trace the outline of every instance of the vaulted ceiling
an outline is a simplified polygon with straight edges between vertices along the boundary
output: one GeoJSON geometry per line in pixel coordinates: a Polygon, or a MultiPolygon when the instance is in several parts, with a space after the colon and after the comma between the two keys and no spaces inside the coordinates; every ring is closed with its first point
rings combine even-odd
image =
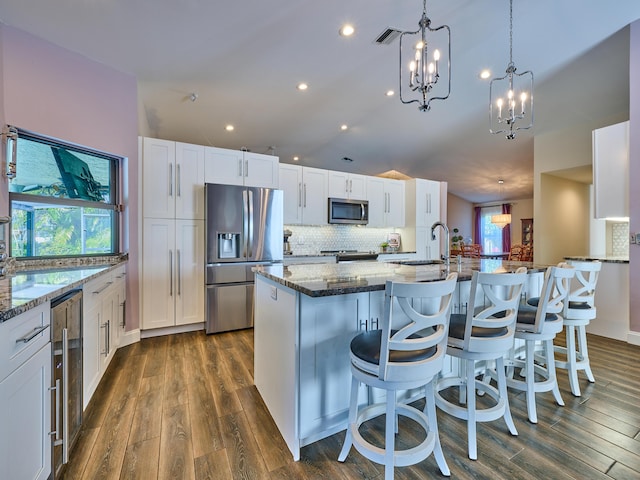
{"type": "Polygon", "coordinates": [[[428,0],[427,12],[434,26],[448,24],[452,32],[452,88],[449,100],[432,103],[430,112],[422,112],[414,105],[403,105],[397,97],[399,63],[398,40],[384,46],[373,42],[387,27],[415,31],[423,9],[420,0],[239,0],[235,1],[207,0],[1,0],[0,21],[137,77],[139,86],[140,133],[179,141],[277,154],[284,163],[293,163],[296,155],[302,165],[375,175],[392,169],[408,175],[450,182],[448,191],[474,202],[533,196],[533,136],[561,127],[563,114],[590,115],[594,108],[602,115],[612,115],[628,106],[628,37],[620,30],[640,17],[639,0],[514,0],[513,60],[520,70],[533,70],[535,77],[536,126],[511,141],[489,133],[488,113],[489,83],[477,76],[482,69],[489,68],[495,76],[503,75],[509,59],[509,0],[428,0]],[[357,29],[351,38],[340,37],[337,30],[347,21],[357,29]],[[309,90],[300,93],[295,85],[303,81],[309,83],[309,90]],[[226,123],[236,126],[233,132],[224,131],[226,123]],[[502,191],[497,184],[497,178],[506,180],[502,191]],[[397,92],[392,98],[384,94],[390,88],[397,92]],[[590,88],[618,95],[600,95],[590,88]]]}

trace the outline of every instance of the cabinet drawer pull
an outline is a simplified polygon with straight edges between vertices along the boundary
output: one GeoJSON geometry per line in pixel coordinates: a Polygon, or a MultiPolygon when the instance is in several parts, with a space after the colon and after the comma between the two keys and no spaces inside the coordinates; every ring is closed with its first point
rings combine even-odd
{"type": "Polygon", "coordinates": [[[94,294],[99,294],[111,285],[114,282],[108,282],[105,284],[100,288],[99,289],[92,292],[94,294]]]}
{"type": "Polygon", "coordinates": [[[49,325],[45,325],[43,326],[35,327],[33,330],[23,337],[16,339],[15,343],[27,343],[29,342],[49,327],[49,325]]]}

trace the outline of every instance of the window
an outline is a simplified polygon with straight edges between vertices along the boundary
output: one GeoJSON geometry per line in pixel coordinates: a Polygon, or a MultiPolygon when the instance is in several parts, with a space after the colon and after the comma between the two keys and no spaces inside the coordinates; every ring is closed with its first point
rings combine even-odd
{"type": "Polygon", "coordinates": [[[114,254],[118,252],[119,208],[117,201],[119,197],[118,181],[121,158],[18,130],[18,139],[16,143],[16,176],[9,181],[9,195],[11,206],[11,256],[16,257],[43,257],[114,254]]]}
{"type": "Polygon", "coordinates": [[[492,206],[490,207],[481,207],[481,233],[480,238],[483,252],[488,253],[498,253],[503,252],[502,235],[502,228],[499,227],[491,222],[491,216],[502,213],[501,206],[492,206]]]}

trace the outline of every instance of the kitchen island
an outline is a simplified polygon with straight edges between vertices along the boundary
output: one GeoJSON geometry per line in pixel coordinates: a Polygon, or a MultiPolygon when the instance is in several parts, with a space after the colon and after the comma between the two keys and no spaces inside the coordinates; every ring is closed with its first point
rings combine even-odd
{"type": "MultiPolygon", "coordinates": [[[[458,271],[458,283],[452,304],[452,312],[465,312],[473,271],[509,273],[524,265],[530,270],[526,290],[537,296],[546,267],[524,262],[493,260],[464,259],[461,264],[454,263],[449,267],[440,263],[428,262],[422,265],[404,265],[386,262],[358,262],[345,264],[283,265],[256,268],[254,339],[254,382],[295,459],[300,459],[300,448],[345,429],[347,425],[350,379],[349,343],[358,332],[377,328],[383,314],[385,281],[426,282],[444,279],[450,271],[458,271]]],[[[445,364],[443,375],[450,373],[453,367],[450,358],[445,364]]],[[[367,391],[362,391],[362,402],[367,398],[367,391]]]]}

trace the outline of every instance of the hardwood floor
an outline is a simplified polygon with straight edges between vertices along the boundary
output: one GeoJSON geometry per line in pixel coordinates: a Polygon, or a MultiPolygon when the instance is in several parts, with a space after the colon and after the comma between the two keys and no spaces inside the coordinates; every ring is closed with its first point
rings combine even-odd
{"type": "MultiPolygon", "coordinates": [[[[252,329],[209,336],[199,332],[147,339],[118,351],[86,412],[82,431],[64,475],[64,479],[266,479],[383,479],[383,468],[364,459],[353,448],[344,464],[336,460],[342,444],[343,432],[303,448],[301,462],[294,461],[253,384],[253,334],[252,329]]],[[[511,436],[502,420],[478,425],[478,461],[468,460],[466,448],[466,424],[438,411],[440,436],[453,479],[640,479],[640,347],[595,336],[589,336],[590,356],[596,383],[591,385],[581,376],[582,397],[572,397],[565,371],[559,370],[559,382],[566,407],[555,405],[551,393],[537,394],[538,425],[528,423],[524,393],[510,392],[511,411],[520,436],[511,436]]],[[[396,469],[396,479],[443,478],[431,456],[418,465],[396,469]]],[[[412,425],[401,425],[402,440],[412,441],[412,425]]],[[[379,436],[377,429],[369,428],[365,433],[374,437],[379,436]]]]}

